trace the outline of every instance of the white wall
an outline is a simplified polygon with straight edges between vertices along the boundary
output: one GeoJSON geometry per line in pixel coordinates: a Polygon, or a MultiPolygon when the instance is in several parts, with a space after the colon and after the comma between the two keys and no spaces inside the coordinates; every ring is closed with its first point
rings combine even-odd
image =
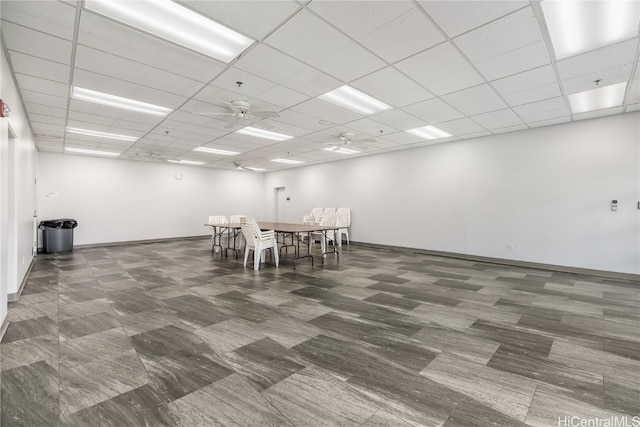
{"type": "Polygon", "coordinates": [[[0,119],[0,277],[0,321],[5,320],[8,294],[15,297],[33,259],[32,249],[34,238],[34,222],[33,215],[36,208],[35,189],[35,172],[36,150],[32,133],[23,108],[21,98],[17,90],[3,46],[1,50],[0,97],[12,108],[10,117],[0,119]],[[15,137],[10,139],[10,134],[15,137]]]}
{"type": "Polygon", "coordinates": [[[210,229],[204,227],[209,215],[222,215],[243,214],[259,218],[263,217],[263,174],[233,170],[229,171],[155,163],[40,152],[38,158],[38,196],[41,220],[59,218],[74,218],[80,223],[74,231],[74,245],[93,244],[203,235],[208,234],[210,229]],[[175,172],[183,173],[183,180],[175,179],[175,172]]]}
{"type": "Polygon", "coordinates": [[[640,211],[636,206],[640,198],[640,113],[615,116],[425,147],[265,174],[265,213],[273,209],[273,187],[284,186],[287,197],[291,198],[281,216],[282,220],[297,222],[314,207],[352,207],[351,238],[357,241],[617,272],[640,274],[640,211]],[[612,199],[618,199],[620,209],[613,213],[609,207],[612,199]],[[508,243],[513,243],[515,250],[508,250],[508,243]]]}

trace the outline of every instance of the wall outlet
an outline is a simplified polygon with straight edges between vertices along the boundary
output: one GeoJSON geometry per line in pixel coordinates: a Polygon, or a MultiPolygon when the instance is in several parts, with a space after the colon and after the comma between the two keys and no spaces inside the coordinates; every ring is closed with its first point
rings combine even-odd
{"type": "Polygon", "coordinates": [[[512,243],[508,243],[507,248],[508,246],[508,250],[514,250],[514,244],[512,243]]]}

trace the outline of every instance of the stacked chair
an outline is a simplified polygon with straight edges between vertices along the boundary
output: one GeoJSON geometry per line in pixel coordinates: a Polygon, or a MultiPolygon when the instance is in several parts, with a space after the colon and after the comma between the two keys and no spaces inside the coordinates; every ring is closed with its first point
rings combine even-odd
{"type": "Polygon", "coordinates": [[[241,217],[240,222],[242,231],[245,241],[245,245],[244,266],[246,267],[250,249],[254,251],[254,271],[259,269],[260,262],[264,257],[264,250],[270,249],[275,259],[275,265],[279,266],[279,257],[275,232],[273,230],[267,231],[262,231],[255,220],[254,218],[241,217]]]}

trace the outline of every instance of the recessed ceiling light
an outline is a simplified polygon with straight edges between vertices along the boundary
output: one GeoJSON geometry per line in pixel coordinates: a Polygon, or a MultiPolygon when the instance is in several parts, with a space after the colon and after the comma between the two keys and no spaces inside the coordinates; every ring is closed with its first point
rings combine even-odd
{"type": "Polygon", "coordinates": [[[557,59],[563,58],[610,44],[618,41],[637,36],[638,18],[640,14],[640,2],[623,0],[607,1],[546,0],[540,3],[542,8],[549,33],[557,59]]]}
{"type": "Polygon", "coordinates": [[[319,96],[319,98],[331,103],[361,114],[372,114],[391,109],[392,107],[347,85],[343,86],[319,96]]]}
{"type": "Polygon", "coordinates": [[[615,84],[568,95],[569,100],[572,112],[576,114],[596,110],[604,109],[622,105],[626,90],[627,82],[615,84]]]}
{"type": "Polygon", "coordinates": [[[184,160],[167,160],[168,162],[173,163],[191,165],[203,165],[207,162],[196,161],[184,160]]]}
{"type": "Polygon", "coordinates": [[[275,158],[277,159],[273,159],[270,161],[276,162],[288,164],[301,164],[305,162],[291,159],[275,158]]]}
{"type": "Polygon", "coordinates": [[[329,147],[323,148],[323,150],[341,154],[355,154],[360,152],[360,151],[344,147],[331,146],[329,147]]]}
{"type": "Polygon", "coordinates": [[[115,157],[120,155],[121,153],[96,150],[87,149],[70,147],[65,147],[64,151],[67,152],[77,153],[81,154],[100,155],[107,156],[111,156],[115,157]]]}
{"type": "Polygon", "coordinates": [[[67,132],[70,133],[88,136],[120,140],[127,141],[131,141],[133,142],[138,140],[138,137],[129,136],[125,135],[96,131],[78,128],[72,127],[67,127],[67,132]]]}
{"type": "Polygon", "coordinates": [[[238,133],[257,137],[267,139],[278,141],[282,141],[294,138],[292,136],[286,135],[257,128],[251,127],[249,126],[236,131],[238,133]]]}
{"type": "Polygon", "coordinates": [[[424,126],[426,127],[417,128],[405,131],[415,135],[422,138],[430,140],[434,139],[450,137],[453,136],[448,133],[444,131],[433,126],[424,126]]]}
{"type": "Polygon", "coordinates": [[[172,110],[168,108],[126,98],[108,94],[79,87],[73,87],[72,98],[78,100],[127,110],[147,114],[159,116],[167,116],[172,110]]]}
{"type": "Polygon", "coordinates": [[[218,149],[203,147],[198,147],[193,150],[194,151],[203,152],[207,153],[225,155],[234,155],[241,154],[238,152],[218,149]]]}
{"type": "Polygon", "coordinates": [[[103,0],[85,0],[83,7],[172,42],[228,63],[250,46],[254,41],[249,38],[189,9],[169,0],[147,0],[125,1],[103,0]]]}

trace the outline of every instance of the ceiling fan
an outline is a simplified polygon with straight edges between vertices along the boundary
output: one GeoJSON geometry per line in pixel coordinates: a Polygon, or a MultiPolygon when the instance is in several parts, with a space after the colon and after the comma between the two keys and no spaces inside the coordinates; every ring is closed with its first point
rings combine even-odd
{"type": "Polygon", "coordinates": [[[239,161],[234,161],[233,163],[236,168],[236,169],[249,171],[254,172],[263,170],[265,169],[250,167],[245,166],[239,161]]]}
{"type": "Polygon", "coordinates": [[[227,112],[194,112],[194,114],[208,116],[220,115],[225,116],[230,116],[227,125],[225,125],[225,129],[230,129],[237,125],[240,120],[246,125],[248,120],[252,120],[250,124],[265,129],[271,129],[274,127],[262,120],[269,118],[280,117],[279,113],[275,111],[251,111],[251,105],[248,101],[238,100],[229,102],[223,101],[222,103],[231,111],[227,112]]]}
{"type": "Polygon", "coordinates": [[[337,151],[346,149],[349,150],[360,151],[364,151],[368,149],[368,147],[358,144],[363,143],[365,144],[378,142],[372,138],[366,138],[356,139],[354,134],[350,132],[344,132],[338,136],[338,141],[329,142],[324,144],[330,146],[327,150],[330,151],[337,151]]]}

